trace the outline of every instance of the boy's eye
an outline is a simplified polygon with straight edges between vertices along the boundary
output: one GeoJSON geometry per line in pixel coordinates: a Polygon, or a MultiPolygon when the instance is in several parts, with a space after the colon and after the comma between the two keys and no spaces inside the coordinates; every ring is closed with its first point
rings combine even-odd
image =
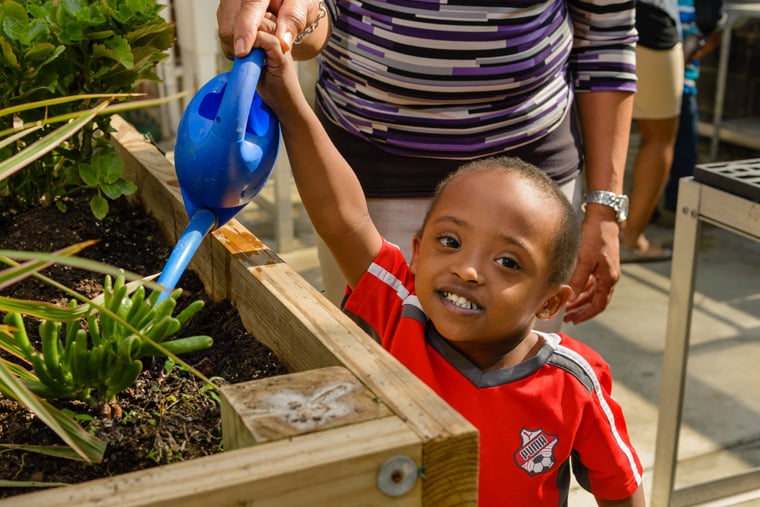
{"type": "Polygon", "coordinates": [[[505,268],[518,270],[522,268],[521,267],[518,262],[514,259],[510,257],[501,257],[496,259],[496,263],[505,268]]]}
{"type": "Polygon", "coordinates": [[[438,239],[439,243],[443,246],[447,248],[457,248],[459,247],[459,243],[454,237],[450,236],[439,236],[438,239]]]}

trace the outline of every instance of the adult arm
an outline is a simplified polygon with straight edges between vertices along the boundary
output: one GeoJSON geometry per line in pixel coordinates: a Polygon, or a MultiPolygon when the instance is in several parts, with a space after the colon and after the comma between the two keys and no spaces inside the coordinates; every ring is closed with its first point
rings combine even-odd
{"type": "MultiPolygon", "coordinates": [[[[584,145],[586,190],[606,190],[622,194],[636,77],[635,72],[635,44],[637,37],[635,26],[635,3],[629,0],[567,0],[574,27],[573,51],[570,63],[584,145]]],[[[620,277],[618,228],[612,209],[596,204],[588,204],[584,218],[582,243],[578,264],[570,283],[576,296],[568,303],[565,322],[579,323],[589,319],[605,309],[611,298],[614,287],[620,277]]]]}
{"type": "MultiPolygon", "coordinates": [[[[629,92],[600,91],[576,94],[576,99],[584,141],[586,186],[587,190],[607,190],[617,194],[622,193],[625,166],[628,148],[633,99],[633,94],[629,92]]],[[[583,224],[582,241],[578,264],[571,280],[571,286],[576,294],[567,305],[565,322],[579,323],[589,319],[604,310],[611,299],[615,285],[621,277],[619,246],[619,228],[614,212],[610,207],[588,203],[583,224]]]]}
{"type": "MultiPolygon", "coordinates": [[[[244,56],[249,53],[255,42],[257,33],[265,16],[270,12],[276,19],[276,35],[280,41],[283,51],[290,51],[293,47],[293,43],[298,34],[314,22],[319,14],[319,0],[220,0],[217,11],[218,33],[223,52],[230,59],[236,56],[244,56]]],[[[316,32],[308,37],[316,39],[324,35],[326,22],[322,24],[321,33],[316,32]]],[[[305,59],[309,55],[298,58],[305,59]]]]}
{"type": "Polygon", "coordinates": [[[696,33],[690,34],[685,38],[684,43],[685,61],[687,62],[700,60],[714,50],[719,44],[721,39],[722,29],[727,19],[727,15],[725,11],[725,4],[723,0],[696,0],[694,5],[696,17],[696,33]],[[687,49],[688,44],[692,46],[687,49]]]}
{"type": "Polygon", "coordinates": [[[696,25],[701,34],[706,37],[722,27],[726,20],[725,5],[725,0],[695,0],[694,5],[696,17],[696,25]]]}

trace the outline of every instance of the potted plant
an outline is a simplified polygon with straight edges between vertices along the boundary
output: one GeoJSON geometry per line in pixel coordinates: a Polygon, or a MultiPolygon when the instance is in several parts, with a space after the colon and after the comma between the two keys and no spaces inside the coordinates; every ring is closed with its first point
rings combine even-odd
{"type": "MultiPolygon", "coordinates": [[[[89,206],[94,216],[102,219],[108,212],[108,200],[135,192],[135,185],[121,176],[123,165],[110,142],[110,117],[114,112],[161,103],[157,101],[111,105],[134,94],[126,93],[140,81],[157,79],[152,70],[172,44],[173,28],[158,15],[159,6],[151,0],[132,2],[3,2],[0,7],[0,63],[5,78],[0,83],[0,150],[0,210],[12,213],[24,208],[54,205],[65,213],[67,195],[84,187],[93,190],[89,206]],[[88,93],[95,88],[106,93],[88,93]]],[[[5,359],[0,360],[0,393],[23,402],[71,446],[71,454],[89,461],[100,461],[106,446],[44,400],[60,398],[78,398],[107,407],[117,392],[129,386],[141,368],[141,357],[164,352],[177,359],[158,336],[171,337],[199,307],[196,303],[176,317],[171,315],[178,294],[174,294],[168,306],[154,305],[139,277],[132,275],[133,283],[126,284],[126,274],[112,267],[70,258],[89,244],[81,243],[52,254],[21,252],[6,252],[15,259],[28,261],[22,264],[5,257],[8,267],[0,273],[0,288],[32,275],[50,284],[56,284],[38,273],[55,261],[83,266],[117,277],[114,287],[106,277],[106,291],[101,298],[88,299],[65,287],[73,302],[67,309],[3,297],[0,306],[6,312],[0,331],[0,348],[28,365],[27,369],[5,359]],[[36,347],[29,341],[23,315],[41,319],[41,346],[36,347]]],[[[191,348],[211,345],[206,337],[203,344],[196,342],[191,348]]],[[[42,449],[47,452],[68,453],[60,450],[42,449]]]]}

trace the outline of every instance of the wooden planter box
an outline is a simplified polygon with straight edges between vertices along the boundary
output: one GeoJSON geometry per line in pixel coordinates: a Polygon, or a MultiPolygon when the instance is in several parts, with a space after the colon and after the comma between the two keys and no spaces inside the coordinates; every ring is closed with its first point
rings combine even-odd
{"type": "MultiPolygon", "coordinates": [[[[276,353],[293,374],[229,386],[223,390],[222,419],[226,451],[216,455],[65,487],[27,494],[0,501],[0,507],[109,506],[258,507],[380,505],[438,507],[476,505],[478,442],[477,430],[406,369],[235,219],[206,237],[190,264],[214,300],[227,299],[236,307],[247,330],[276,353]]],[[[128,175],[140,188],[136,200],[156,218],[170,241],[176,242],[188,222],[172,163],[127,123],[116,117],[114,141],[125,163],[128,175]]]]}

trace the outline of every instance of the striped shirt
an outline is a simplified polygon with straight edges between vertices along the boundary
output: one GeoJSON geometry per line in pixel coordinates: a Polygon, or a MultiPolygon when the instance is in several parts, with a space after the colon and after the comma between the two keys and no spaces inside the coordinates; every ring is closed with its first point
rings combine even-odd
{"type": "Polygon", "coordinates": [[[317,94],[318,103],[329,119],[349,132],[369,140],[391,153],[419,157],[465,159],[497,154],[543,138],[560,124],[571,107],[573,93],[604,90],[635,91],[635,51],[634,2],[629,0],[558,0],[497,2],[485,0],[475,3],[465,0],[327,0],[334,29],[327,46],[321,54],[317,94]]]}

